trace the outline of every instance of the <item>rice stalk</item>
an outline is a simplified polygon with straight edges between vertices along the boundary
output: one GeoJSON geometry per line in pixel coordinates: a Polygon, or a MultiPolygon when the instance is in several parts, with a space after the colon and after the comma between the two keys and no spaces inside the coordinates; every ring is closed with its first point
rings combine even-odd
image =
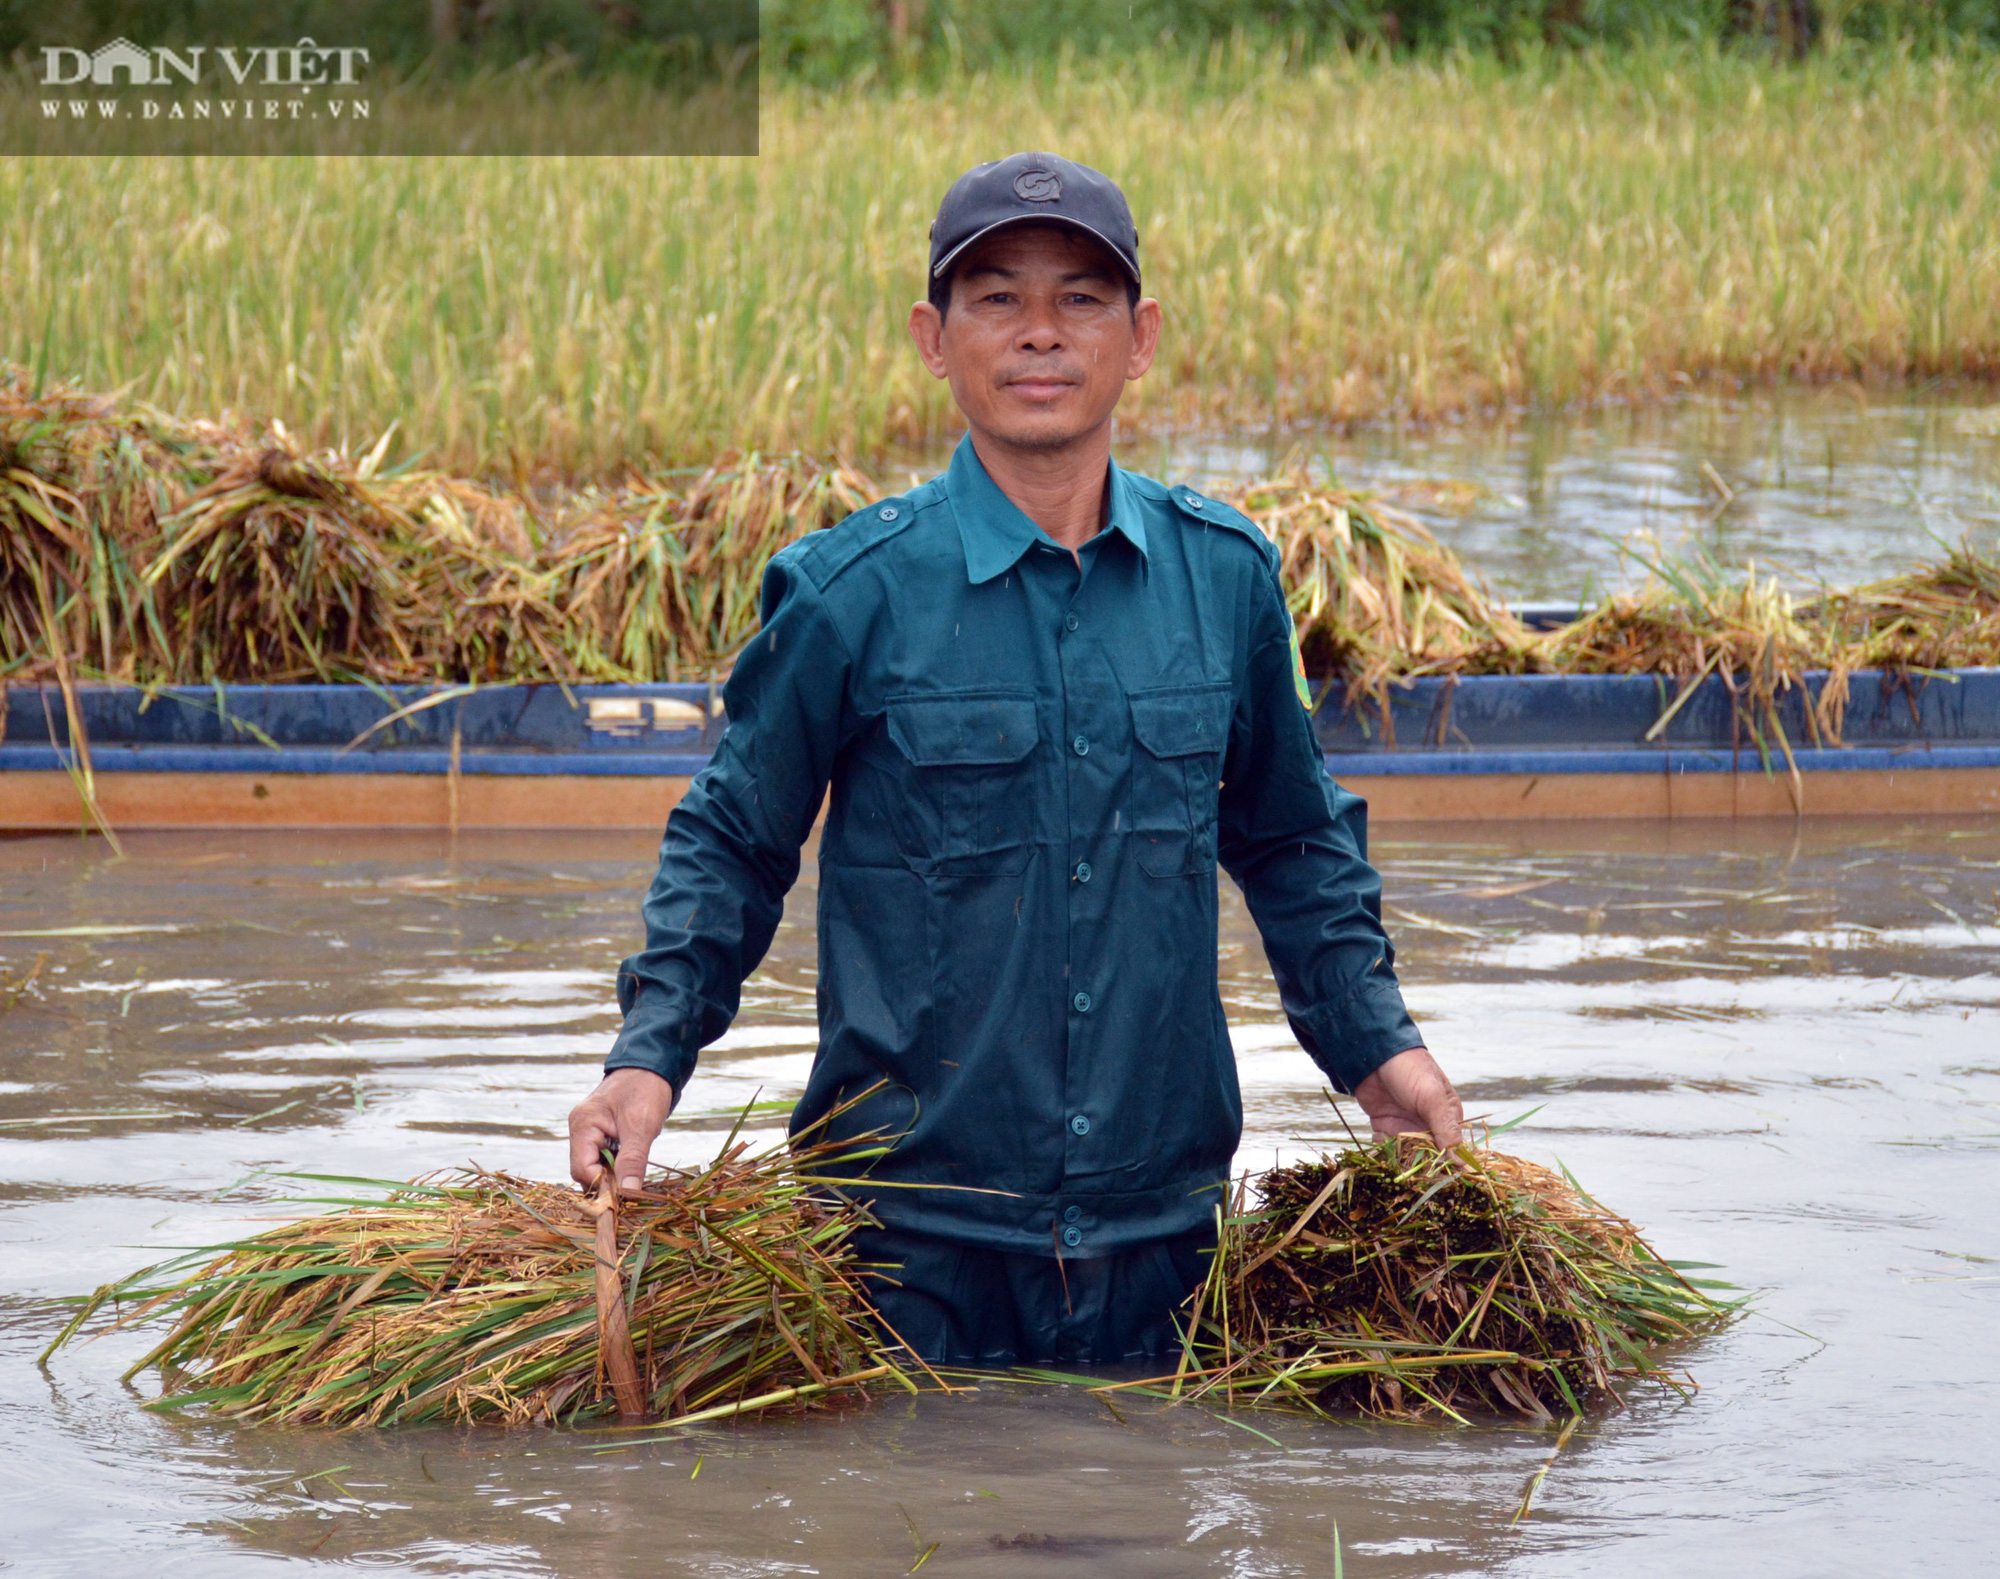
{"type": "MultiPolygon", "coordinates": [[[[108,680],[145,686],[300,681],[384,684],[617,683],[721,677],[756,628],[762,568],[779,548],[880,496],[874,481],[844,461],[799,455],[730,455],[698,472],[629,476],[622,485],[565,492],[496,488],[438,471],[380,468],[387,436],[362,455],[304,448],[285,427],[177,421],[123,398],[63,390],[37,395],[20,369],[0,373],[0,680],[108,680]]],[[[1631,545],[1647,576],[1556,631],[1530,631],[1463,562],[1406,512],[1293,465],[1276,477],[1224,490],[1274,541],[1308,671],[1323,682],[1320,700],[1374,708],[1395,745],[1389,689],[1421,677],[1505,674],[1653,674],[1675,682],[1648,739],[1661,736],[1700,679],[1716,674],[1734,695],[1738,737],[1797,783],[1794,746],[1840,744],[1850,674],[1875,668],[1912,682],[1946,668],[2000,663],[2000,559],[1962,542],[1937,562],[1871,585],[1800,598],[1752,565],[1735,574],[1698,554],[1681,560],[1631,545]],[[1807,741],[1791,740],[1780,705],[1814,670],[1827,677],[1803,715],[1807,741]]],[[[80,711],[70,736],[88,773],[80,711]]]]}
{"type": "MultiPolygon", "coordinates": [[[[751,1156],[733,1134],[708,1169],[656,1171],[641,1196],[619,1200],[470,1169],[380,1188],[382,1198],[318,1201],[336,1209],[145,1269],[86,1298],[44,1358],[111,1308],[102,1330],[164,1324],[169,1330],[126,1374],[156,1369],[164,1387],[150,1409],[196,1407],[242,1421],[337,1427],[476,1421],[515,1425],[652,1417],[660,1429],[861,1395],[876,1381],[943,1386],[876,1317],[846,1239],[862,1214],[824,1188],[836,1147],[776,1148],[751,1156]]],[[[1181,1364],[1171,1377],[1106,1386],[1187,1402],[1413,1418],[1499,1411],[1544,1420],[1610,1401],[1629,1379],[1686,1385],[1665,1371],[1659,1351],[1719,1327],[1740,1308],[1658,1256],[1633,1227],[1548,1170],[1485,1148],[1438,1149],[1407,1136],[1245,1179],[1219,1223],[1219,1248],[1186,1313],[1181,1364]]],[[[1054,1372],[1022,1371],[1030,1381],[1076,1381],[1054,1372]]]]}
{"type": "Polygon", "coordinates": [[[409,444],[464,472],[545,466],[570,479],[617,479],[636,466],[706,464],[728,449],[882,455],[886,444],[955,433],[950,393],[911,355],[903,319],[923,288],[924,228],[953,177],[1007,147],[1054,147],[1121,180],[1140,223],[1147,284],[1170,315],[1160,358],[1120,411],[1136,431],[1239,430],[1668,398],[1686,388],[1836,381],[1870,389],[1999,375],[2000,71],[1994,55],[1840,51],[1795,64],[1695,46],[1535,52],[1511,65],[1477,53],[1394,60],[1366,52],[1304,64],[1279,49],[1190,50],[1184,40],[1051,62],[990,62],[897,83],[874,76],[832,90],[766,77],[758,160],[189,158],[167,168],[140,157],[0,162],[0,355],[179,410],[275,413],[310,447],[361,444],[396,420],[409,444]]]}
{"type": "Polygon", "coordinates": [[[1387,1418],[1466,1417],[1470,1412],[1515,1414],[1542,1422],[1616,1400],[1619,1385],[1637,1379],[1686,1386],[1661,1364],[1661,1349],[1718,1328],[1741,1307],[1659,1256],[1631,1223],[1599,1206],[1570,1179],[1483,1146],[1439,1150],[1424,1136],[1385,1139],[1262,1174],[1225,1217],[1209,1277],[1194,1298],[1174,1394],[1188,1401],[1333,1413],[1354,1410],[1387,1418]]]}
{"type": "Polygon", "coordinates": [[[28,566],[34,586],[36,609],[44,641],[51,655],[64,704],[69,753],[62,761],[90,821],[94,823],[120,859],[124,854],[120,840],[105,815],[97,796],[93,763],[78,696],[58,636],[39,555],[28,566]]]}
{"type": "Polygon", "coordinates": [[[912,1385],[874,1327],[846,1239],[858,1212],[816,1187],[815,1167],[832,1160],[830,1146],[752,1154],[735,1140],[704,1170],[656,1170],[642,1193],[609,1205],[568,1188],[471,1168],[398,1185],[330,1179],[385,1190],[384,1197],[319,1201],[337,1209],[151,1267],[91,1295],[49,1350],[60,1348],[107,1306],[119,1313],[107,1330],[165,1321],[170,1329],[127,1373],[157,1369],[164,1389],[148,1408],[200,1407],[239,1420],[336,1427],[483,1421],[517,1426],[649,1413],[673,1425],[854,1394],[885,1378],[912,1385]]]}

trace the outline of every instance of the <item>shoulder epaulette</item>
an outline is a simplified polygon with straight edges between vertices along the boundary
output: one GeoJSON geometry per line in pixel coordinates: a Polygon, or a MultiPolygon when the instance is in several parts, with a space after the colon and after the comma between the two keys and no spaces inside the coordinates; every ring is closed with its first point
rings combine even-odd
{"type": "Polygon", "coordinates": [[[871,550],[908,529],[923,507],[934,502],[937,493],[928,483],[906,494],[889,496],[869,504],[828,527],[807,535],[784,550],[793,563],[823,586],[871,550]]]}
{"type": "Polygon", "coordinates": [[[1168,497],[1183,516],[1190,520],[1231,529],[1248,537],[1255,544],[1266,563],[1274,568],[1279,563],[1276,548],[1258,525],[1246,515],[1230,506],[1183,485],[1176,485],[1166,490],[1168,497]]]}

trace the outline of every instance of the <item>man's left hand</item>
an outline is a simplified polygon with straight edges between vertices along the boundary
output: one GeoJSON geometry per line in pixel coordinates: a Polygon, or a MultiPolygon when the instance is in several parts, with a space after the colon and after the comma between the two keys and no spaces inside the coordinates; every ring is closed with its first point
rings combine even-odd
{"type": "Polygon", "coordinates": [[[1360,1082],[1353,1094],[1370,1118],[1376,1137],[1427,1131],[1439,1147],[1446,1148],[1459,1144],[1463,1138],[1463,1109],[1459,1096],[1428,1050],[1418,1046],[1395,1055],[1360,1082]]]}

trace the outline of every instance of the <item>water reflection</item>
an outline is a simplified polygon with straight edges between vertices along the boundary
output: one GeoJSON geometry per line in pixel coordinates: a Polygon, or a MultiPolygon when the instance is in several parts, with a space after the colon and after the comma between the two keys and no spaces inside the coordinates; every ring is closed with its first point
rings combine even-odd
{"type": "MultiPolygon", "coordinates": [[[[927,1574],[1329,1575],[1336,1524],[1350,1574],[1738,1572],[1752,1549],[1760,1572],[1980,1571],[1990,1519],[1999,1251],[1986,1204],[2000,1141],[2000,821],[1965,822],[1379,829],[1379,851],[1413,1005],[1477,1111],[1530,1117],[1509,1143],[1540,1161],[1560,1160],[1679,1254],[1765,1287],[1766,1313],[1691,1355],[1700,1393],[1644,1395],[1571,1442],[1520,1529],[1507,1520],[1551,1443],[1536,1432],[1254,1422],[1276,1446],[1215,1415],[1005,1388],[700,1434],[611,1453],[607,1437],[444,1430],[330,1437],[143,1415],[116,1377],[146,1346],[128,1333],[32,1367],[57,1319],[45,1299],[98,1284],[165,1248],[243,1231],[305,1188],[286,1169],[397,1177],[463,1159],[559,1176],[561,1112],[589,1080],[614,1024],[609,971],[629,946],[652,839],[584,836],[131,836],[123,863],[73,838],[0,843],[0,1134],[0,1559],[25,1572],[71,1573],[110,1560],[199,1574],[338,1564],[455,1575],[904,1573],[935,1542],[927,1574]]],[[[736,1029],[711,1052],[666,1145],[676,1161],[704,1158],[746,1100],[796,1095],[811,1059],[811,885],[799,892],[736,1029]]],[[[1221,973],[1245,1090],[1247,1166],[1339,1139],[1343,1124],[1286,1031],[1239,900],[1227,896],[1221,973]]]]}

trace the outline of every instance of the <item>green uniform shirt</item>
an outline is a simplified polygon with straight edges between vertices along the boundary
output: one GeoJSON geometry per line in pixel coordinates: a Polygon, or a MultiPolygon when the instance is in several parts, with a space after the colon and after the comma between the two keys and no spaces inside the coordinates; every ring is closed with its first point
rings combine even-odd
{"type": "Polygon", "coordinates": [[[1218,860],[1245,892],[1296,1035],[1333,1082],[1348,1090],[1386,1059],[1422,1041],[1403,1004],[1379,916],[1380,880],[1365,859],[1365,804],[1329,780],[1295,682],[1293,635],[1272,547],[1250,521],[1219,503],[1111,467],[1108,526],[1072,559],[992,483],[967,439],[942,477],[865,509],[775,555],[762,585],[762,631],[745,649],[726,690],[729,724],[714,758],[670,817],[644,914],[648,945],[618,975],[624,1025],[606,1068],[645,1067],[682,1089],[703,1046],[724,1032],[774,932],[824,793],[832,789],[819,855],[819,1051],[794,1129],[872,1086],[880,1089],[832,1129],[901,1136],[870,1176],[901,1186],[874,1194],[874,1210],[892,1226],[1008,1249],[1097,1255],[1209,1220],[1240,1135],[1240,1096],[1217,982],[1218,860]]]}

